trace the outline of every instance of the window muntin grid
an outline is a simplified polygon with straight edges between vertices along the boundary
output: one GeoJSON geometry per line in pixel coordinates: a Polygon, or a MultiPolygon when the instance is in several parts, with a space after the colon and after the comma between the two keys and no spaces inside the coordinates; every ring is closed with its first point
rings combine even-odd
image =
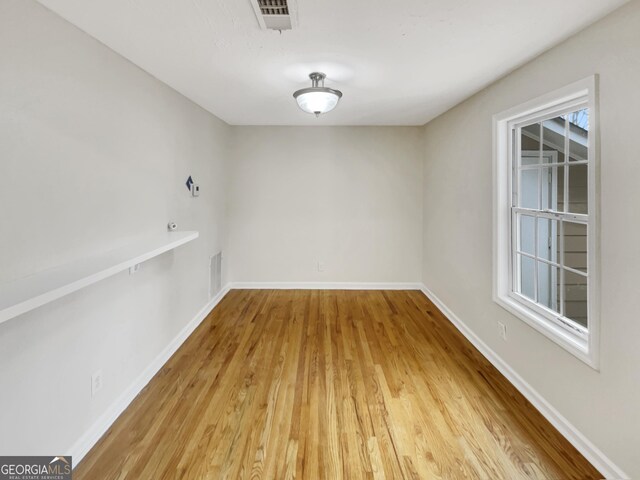
{"type": "Polygon", "coordinates": [[[586,334],[588,330],[588,287],[589,279],[587,237],[589,218],[588,185],[589,165],[589,108],[584,104],[564,112],[553,112],[542,118],[531,119],[523,124],[513,126],[512,135],[514,150],[512,160],[512,270],[513,292],[538,312],[579,334],[586,334]]]}

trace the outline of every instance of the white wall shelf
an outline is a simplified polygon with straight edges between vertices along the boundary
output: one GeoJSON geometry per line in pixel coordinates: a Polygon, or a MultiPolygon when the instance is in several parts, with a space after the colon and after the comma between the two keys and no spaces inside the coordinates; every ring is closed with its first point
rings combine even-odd
{"type": "Polygon", "coordinates": [[[187,231],[183,232],[165,232],[142,239],[124,247],[69,264],[53,268],[4,284],[0,284],[0,323],[32,310],[132,267],[196,239],[200,234],[196,231],[187,231]]]}

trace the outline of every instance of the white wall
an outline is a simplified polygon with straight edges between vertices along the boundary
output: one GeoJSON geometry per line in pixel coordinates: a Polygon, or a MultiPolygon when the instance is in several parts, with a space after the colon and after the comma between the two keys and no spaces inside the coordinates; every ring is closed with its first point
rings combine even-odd
{"type": "Polygon", "coordinates": [[[640,232],[640,162],[638,158],[638,122],[640,107],[640,2],[634,1],[476,95],[427,125],[425,129],[423,282],[485,342],[589,439],[633,478],[640,478],[640,462],[637,449],[640,444],[640,351],[638,344],[640,337],[640,287],[638,283],[640,232]],[[492,302],[492,115],[594,73],[600,74],[601,174],[602,319],[600,372],[595,371],[492,302]],[[496,321],[507,323],[508,341],[503,343],[498,337],[496,321]]]}
{"type": "Polygon", "coordinates": [[[0,261],[0,281],[7,281],[125,244],[140,235],[165,231],[168,220],[175,220],[181,229],[200,230],[200,239],[143,264],[140,272],[133,276],[123,273],[0,325],[0,454],[51,454],[68,450],[208,301],[208,256],[221,248],[225,236],[225,166],[229,127],[32,0],[0,0],[0,261]],[[92,400],[90,392],[90,374],[99,369],[103,369],[104,389],[92,400]],[[202,195],[192,199],[184,183],[190,173],[202,185],[202,195]]]}
{"type": "Polygon", "coordinates": [[[230,236],[229,245],[229,277],[232,281],[277,282],[420,282],[422,205],[421,198],[421,129],[414,127],[233,127],[234,136],[229,201],[230,236]],[[318,272],[318,260],[326,264],[325,272],[318,272]]]}

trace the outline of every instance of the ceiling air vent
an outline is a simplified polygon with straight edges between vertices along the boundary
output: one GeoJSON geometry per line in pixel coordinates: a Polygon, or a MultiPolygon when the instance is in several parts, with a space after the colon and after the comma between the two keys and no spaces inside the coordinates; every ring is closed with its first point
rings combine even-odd
{"type": "Polygon", "coordinates": [[[250,0],[254,9],[259,24],[262,29],[276,30],[280,31],[293,29],[294,25],[294,11],[292,13],[294,0],[250,0]]]}

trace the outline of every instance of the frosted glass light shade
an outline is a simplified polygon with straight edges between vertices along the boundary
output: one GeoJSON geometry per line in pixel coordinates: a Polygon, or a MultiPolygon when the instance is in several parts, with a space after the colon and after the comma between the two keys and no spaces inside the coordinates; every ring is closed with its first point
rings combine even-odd
{"type": "Polygon", "coordinates": [[[313,113],[317,115],[331,111],[335,108],[341,96],[340,92],[327,88],[310,88],[297,92],[296,100],[300,108],[307,113],[313,113]]]}
{"type": "Polygon", "coordinates": [[[301,109],[306,112],[315,114],[317,118],[321,114],[333,110],[342,96],[342,92],[324,86],[325,74],[320,72],[312,72],[309,76],[312,82],[312,87],[296,91],[293,95],[301,109]]]}

